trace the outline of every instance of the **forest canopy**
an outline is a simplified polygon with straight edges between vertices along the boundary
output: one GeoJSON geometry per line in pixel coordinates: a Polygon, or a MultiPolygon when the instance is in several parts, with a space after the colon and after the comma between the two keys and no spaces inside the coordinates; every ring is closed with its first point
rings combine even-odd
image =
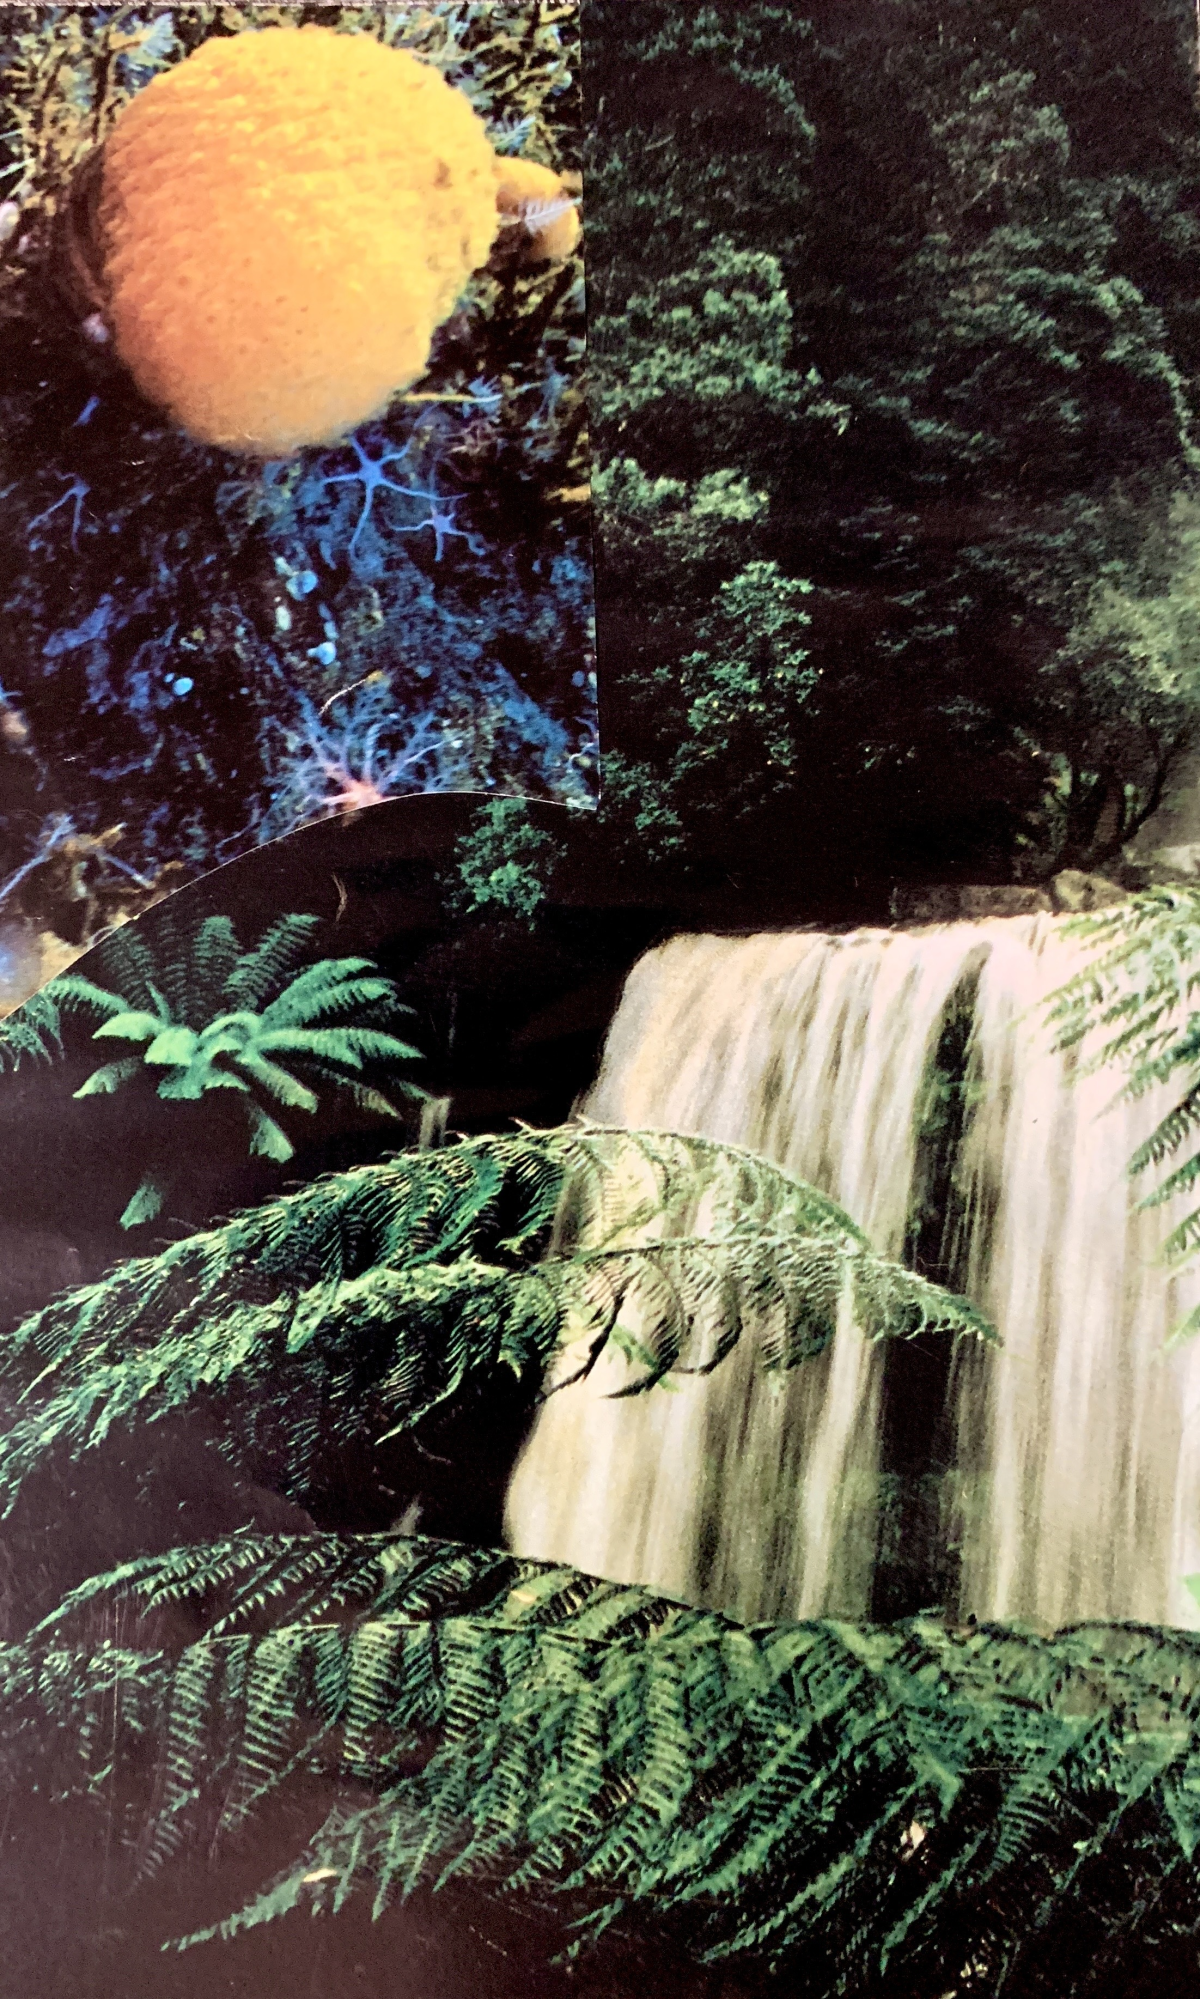
{"type": "Polygon", "coordinates": [[[1196,610],[1200,182],[1193,9],[1176,0],[1074,7],[996,0],[852,0],[813,14],[769,4],[671,9],[658,0],[593,0],[585,25],[589,110],[589,302],[594,421],[604,825],[574,827],[571,840],[704,877],[829,868],[903,873],[945,869],[1004,880],[1105,863],[1156,804],[1195,725],[1200,695],[1196,610]]]}

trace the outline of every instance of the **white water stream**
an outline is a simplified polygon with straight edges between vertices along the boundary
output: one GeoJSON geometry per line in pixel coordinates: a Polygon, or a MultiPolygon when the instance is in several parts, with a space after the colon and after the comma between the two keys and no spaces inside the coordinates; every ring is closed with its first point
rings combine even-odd
{"type": "MultiPolygon", "coordinates": [[[[1198,1625],[1200,1612],[1181,1578],[1200,1569],[1200,1340],[1167,1353],[1167,1334],[1200,1294],[1197,1278],[1169,1279],[1156,1256],[1172,1211],[1137,1214],[1125,1164],[1172,1097],[1111,1107],[1120,1076],[1073,1079],[1069,1060],[1051,1051],[1039,1004],[1079,962],[1056,919],[1037,916],[903,931],[678,938],[644,956],[630,975],[584,1112],[599,1123],[681,1131],[749,1146],[833,1195],[887,1254],[902,1251],[913,1193],[917,1128],[928,1073],[951,1001],[977,982],[968,1064],[972,1109],[954,1168],[966,1205],[959,1280],[999,1327],[1003,1351],[961,1351],[952,1386],[961,1511],[947,1526],[962,1543],[962,1612],[1058,1624],[1095,1616],[1198,1625]]],[[[882,1350],[845,1325],[829,1353],[782,1376],[762,1373],[748,1339],[712,1373],[615,1401],[611,1368],[550,1396],[509,1489],[508,1536],[516,1549],[758,1618],[867,1614],[877,1531],[882,1350]]]]}

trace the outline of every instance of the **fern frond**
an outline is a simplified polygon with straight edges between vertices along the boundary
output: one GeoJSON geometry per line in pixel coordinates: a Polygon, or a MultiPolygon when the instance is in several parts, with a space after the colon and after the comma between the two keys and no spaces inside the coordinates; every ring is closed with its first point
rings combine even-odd
{"type": "Polygon", "coordinates": [[[391,1003],[395,1011],[410,1012],[398,1003],[394,982],[380,974],[372,960],[363,957],[319,961],[297,974],[261,1014],[263,1025],[268,1029],[314,1023],[346,1012],[357,1011],[382,1003],[391,1003]]]}
{"type": "Polygon", "coordinates": [[[1089,1067],[1118,1062],[1135,1068],[1155,1055],[1172,1019],[1200,987],[1200,887],[1177,884],[1153,887],[1107,909],[1073,918],[1063,930],[1092,949],[1090,961],[1050,997],[1046,1012],[1060,1046],[1076,1046],[1086,1038],[1095,1040],[1111,1027],[1116,1030],[1091,1056],[1089,1067]]]}
{"type": "MultiPolygon", "coordinates": [[[[1061,1050],[1093,1042],[1085,1074],[1107,1065],[1119,1065],[1127,1071],[1122,1096],[1135,1100],[1183,1075],[1184,1092],[1130,1159],[1129,1170],[1136,1178],[1172,1159],[1200,1130],[1200,1013],[1190,1003],[1200,988],[1200,885],[1156,886],[1106,910],[1074,919],[1065,929],[1093,947],[1092,960],[1050,997],[1046,1013],[1061,1050]]],[[[1200,1172],[1200,1152],[1173,1170],[1141,1204],[1152,1208],[1191,1191],[1200,1172]]],[[[1163,1248],[1167,1262],[1179,1262],[1200,1248],[1200,1208],[1177,1224],[1163,1248]]]]}
{"type": "Polygon", "coordinates": [[[255,1046],[264,1054],[285,1053],[321,1062],[332,1071],[342,1068],[360,1069],[365,1062],[410,1061],[420,1059],[420,1051],[381,1030],[362,1027],[341,1026],[329,1028],[275,1028],[258,1035],[255,1046]]]}
{"type": "MultiPolygon", "coordinates": [[[[60,1013],[64,1014],[85,1011],[98,1013],[104,1021],[125,1010],[124,1001],[117,995],[84,976],[68,972],[59,976],[43,989],[43,994],[50,994],[60,1013]]],[[[152,1016],[161,1023],[160,1013],[156,1013],[152,1016]]]]}
{"type": "Polygon", "coordinates": [[[1054,1637],[998,1627],[954,1630],[927,1616],[888,1627],[826,1622],[755,1628],[562,1567],[417,1538],[253,1535],[139,1560],[83,1586],[21,1646],[0,1647],[0,1750],[12,1781],[27,1760],[44,1782],[47,1724],[68,1717],[50,1775],[72,1811],[110,1813],[109,1792],[134,1797],[121,1820],[128,1869],[194,1868],[196,1851],[250,1827],[269,1801],[323,1782],[331,1803],[293,1863],[244,1908],[200,1935],[231,1935],[297,1906],[331,1910],[360,1893],[380,1911],[418,1885],[458,1878],[556,1905],[590,1937],[616,1922],[667,1931],[703,1961],[754,1959],[829,1993],[871,1987],[886,1969],[905,1989],[940,1990],[985,1953],[1023,1991],[1053,1999],[1087,1991],[1124,1914],[1124,1875],[1145,1919],[1168,1882],[1177,1885],[1164,1925],[1200,1922],[1200,1888],[1188,1863],[1200,1843],[1200,1637],[1117,1626],[1082,1626],[1054,1637]],[[175,1650],[87,1648],[88,1619],[131,1600],[150,1618],[184,1605],[204,1635],[175,1650]],[[151,1744],[155,1780],[121,1790],[121,1772],[144,1767],[151,1744]]]}
{"type": "MultiPolygon", "coordinates": [[[[102,939],[95,949],[91,959],[102,976],[101,990],[119,993],[129,1005],[157,1013],[163,1010],[162,996],[154,981],[162,976],[159,955],[152,951],[136,925],[126,925],[116,933],[102,939]]],[[[168,955],[177,941],[177,928],[172,914],[167,910],[160,919],[159,937],[161,950],[168,955]]]]}
{"type": "Polygon", "coordinates": [[[280,1623],[318,1623],[344,1619],[347,1614],[380,1615],[403,1607],[406,1613],[431,1618],[507,1589],[525,1588],[528,1601],[546,1605],[558,1590],[570,1591],[572,1602],[619,1599],[623,1587],[577,1578],[575,1571],[534,1564],[499,1550],[489,1551],[423,1537],[402,1537],[389,1533],[341,1536],[329,1534],[281,1536],[244,1531],[217,1542],[137,1557],[74,1588],[31,1634],[33,1640],[64,1644],[84,1629],[89,1612],[129,1604],[145,1619],[164,1609],[186,1605],[203,1614],[208,1637],[217,1638],[255,1629],[267,1607],[283,1612],[280,1623]]]}
{"type": "Polygon", "coordinates": [[[196,933],[192,949],[195,985],[206,994],[222,993],[235,969],[241,954],[241,949],[232,920],[226,914],[215,914],[203,920],[196,933]]]}
{"type": "MultiPolygon", "coordinates": [[[[294,1147],[282,1127],[256,1104],[249,1102],[245,1107],[250,1129],[250,1152],[252,1156],[268,1158],[279,1164],[286,1163],[294,1154],[294,1147]]],[[[238,1079],[230,1077],[228,1082],[235,1087],[238,1079]]]]}
{"type": "Polygon", "coordinates": [[[302,1110],[311,1115],[319,1107],[316,1094],[285,1068],[268,1059],[252,1044],[240,1049],[234,1058],[239,1067],[255,1082],[266,1095],[285,1108],[302,1110]]]}
{"type": "Polygon", "coordinates": [[[80,1088],[72,1094],[78,1100],[89,1096],[113,1094],[122,1084],[130,1080],[141,1067],[140,1057],[130,1056],[102,1065],[91,1073],[80,1088]]]}
{"type": "MultiPolygon", "coordinates": [[[[568,1127],[408,1154],[331,1177],[115,1271],[27,1319],[0,1354],[0,1383],[23,1397],[20,1413],[0,1438],[0,1490],[10,1505],[28,1471],[55,1449],[74,1455],[135,1421],[156,1420],[200,1400],[220,1446],[253,1473],[299,1497],[338,1448],[405,1430],[500,1368],[553,1390],[589,1371],[636,1304],[644,1364],[631,1367],[626,1393],[643,1392],[671,1371],[711,1371],[743,1337],[755,1340],[763,1366],[789,1368],[828,1344],[849,1301],[867,1336],[910,1336],[932,1325],[978,1339],[991,1330],[972,1306],[874,1254],[836,1204],[751,1153],[705,1141],[589,1127],[568,1127]]],[[[257,1144],[282,1159],[286,1136],[248,1099],[257,1144]]]]}
{"type": "Polygon", "coordinates": [[[25,1055],[35,1060],[49,1061],[63,1053],[61,1015],[52,982],[0,1021],[0,1073],[9,1068],[16,1069],[25,1055]]]}
{"type": "Polygon", "coordinates": [[[1185,1260],[1200,1249],[1200,1210],[1196,1210],[1186,1216],[1167,1236],[1162,1246],[1162,1255],[1167,1264],[1176,1264],[1185,1260]]]}
{"type": "Polygon", "coordinates": [[[139,1225],[154,1218],[161,1212],[166,1196],[166,1188],[160,1176],[150,1173],[144,1176],[122,1213],[120,1220],[120,1226],[127,1228],[139,1225]]]}
{"type": "MultiPolygon", "coordinates": [[[[150,1066],[187,1068],[191,1065],[196,1054],[200,1038],[192,1027],[181,1025],[171,1025],[156,1033],[145,1050],[143,1059],[150,1066]]],[[[132,1038],[142,1038],[139,1033],[132,1038]]]]}
{"type": "Polygon", "coordinates": [[[286,982],[310,950],[320,927],[320,919],[310,915],[289,914],[280,918],[268,929],[255,947],[241,956],[225,981],[224,995],[235,1006],[261,1011],[264,1002],[286,982]]]}
{"type": "MultiPolygon", "coordinates": [[[[373,1115],[395,1119],[400,1115],[391,1099],[378,1090],[352,1080],[343,1080],[340,1085],[343,1091],[357,1107],[373,1115]]],[[[419,1086],[407,1079],[400,1078],[393,1085],[393,1089],[403,1096],[420,1099],[424,1098],[426,1094],[419,1086]]]]}
{"type": "Polygon", "coordinates": [[[1137,1175],[1162,1162],[1181,1147],[1193,1133],[1200,1129],[1200,1080],[1188,1089],[1183,1098],[1169,1111],[1146,1141],[1136,1149],[1129,1163],[1130,1172],[1137,1175]]]}
{"type": "Polygon", "coordinates": [[[122,1039],[134,1042],[152,1043],[160,1037],[164,1028],[164,1019],[162,1015],[140,1010],[130,1010],[120,1006],[116,1010],[110,1009],[92,1036],[93,1040],[107,1039],[122,1039]]]}

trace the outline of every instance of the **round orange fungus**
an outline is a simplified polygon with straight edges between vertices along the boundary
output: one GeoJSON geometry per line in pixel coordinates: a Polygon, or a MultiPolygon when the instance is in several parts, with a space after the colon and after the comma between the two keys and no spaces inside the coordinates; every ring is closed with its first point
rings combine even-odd
{"type": "Polygon", "coordinates": [[[309,26],[266,29],[210,39],[182,63],[152,80],[122,111],[104,148],[97,226],[105,309],[117,352],[143,392],[200,441],[269,458],[342,438],[425,372],[433,330],[448,316],[470,273],[486,260],[497,232],[497,162],[483,124],[464,94],[419,59],[366,36],[309,26]]]}

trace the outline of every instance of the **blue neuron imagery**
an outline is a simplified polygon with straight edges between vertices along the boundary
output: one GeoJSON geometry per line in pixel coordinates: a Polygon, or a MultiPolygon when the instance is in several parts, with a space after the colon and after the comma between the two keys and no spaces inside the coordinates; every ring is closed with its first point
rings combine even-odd
{"type": "MultiPolygon", "coordinates": [[[[576,13],[521,0],[436,3],[409,11],[324,7],[7,8],[0,38],[0,516],[5,548],[0,666],[0,922],[38,924],[77,946],[157,892],[304,824],[421,791],[521,794],[587,807],[596,797],[597,753],[582,255],[576,238],[581,138],[576,13]],[[284,28],[363,38],[408,51],[466,97],[502,175],[520,172],[488,253],[433,330],[424,372],[342,432],[273,455],[207,442],[152,397],[122,348],[105,261],[105,153],[128,105],[214,39],[284,28]]],[[[354,255],[354,212],[345,214],[346,259],[354,255]]]]}

